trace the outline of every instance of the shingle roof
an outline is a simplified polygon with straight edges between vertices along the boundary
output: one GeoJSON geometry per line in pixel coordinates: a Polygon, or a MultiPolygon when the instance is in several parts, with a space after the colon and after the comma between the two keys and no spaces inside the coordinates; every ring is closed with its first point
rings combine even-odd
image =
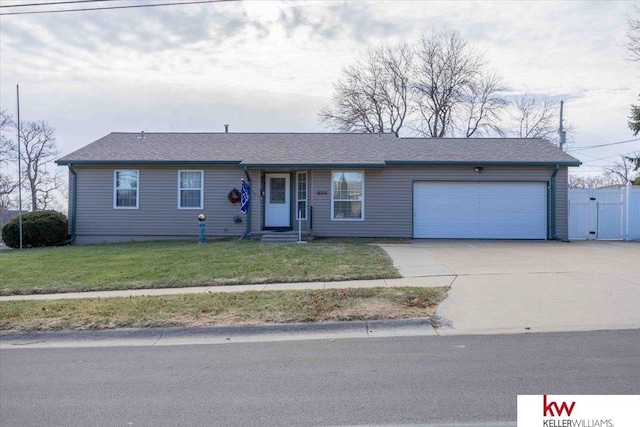
{"type": "Polygon", "coordinates": [[[443,138],[398,138],[391,134],[285,133],[145,133],[142,139],[138,133],[112,133],[58,160],[58,164],[151,163],[227,163],[253,167],[284,166],[335,166],[382,167],[388,164],[513,164],[578,166],[581,162],[541,139],[501,138],[443,138]]]}

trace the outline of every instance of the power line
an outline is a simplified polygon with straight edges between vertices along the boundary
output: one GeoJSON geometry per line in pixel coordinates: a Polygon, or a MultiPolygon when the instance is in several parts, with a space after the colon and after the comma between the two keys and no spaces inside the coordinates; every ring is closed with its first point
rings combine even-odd
{"type": "Polygon", "coordinates": [[[636,138],[638,139],[634,139],[623,141],[605,144],[595,145],[593,146],[581,147],[568,150],[573,152],[578,151],[586,150],[590,149],[603,147],[617,145],[632,142],[640,141],[640,138],[636,138]]]}
{"type": "Polygon", "coordinates": [[[76,12],[86,11],[109,10],[121,9],[142,8],[153,7],[168,6],[187,5],[196,4],[215,3],[236,1],[238,0],[191,0],[193,1],[188,1],[176,3],[168,3],[146,4],[119,6],[113,6],[98,8],[89,8],[67,9],[58,10],[36,11],[14,12],[4,13],[0,13],[0,15],[19,15],[42,14],[53,13],[76,12]]]}
{"type": "Polygon", "coordinates": [[[568,171],[571,174],[602,174],[604,171],[600,169],[596,169],[588,170],[583,169],[581,170],[572,169],[568,171]]]}
{"type": "Polygon", "coordinates": [[[635,151],[631,151],[614,155],[603,157],[595,158],[597,157],[593,156],[584,153],[580,153],[581,157],[582,156],[592,157],[591,158],[590,160],[585,160],[583,163],[601,160],[611,159],[612,158],[618,158],[622,156],[629,156],[634,155],[638,152],[634,150],[635,151]]]}
{"type": "Polygon", "coordinates": [[[4,5],[0,5],[0,8],[5,8],[26,7],[40,6],[57,5],[67,4],[86,3],[103,2],[112,1],[123,1],[121,0],[75,0],[71,1],[66,1],[50,2],[40,3],[20,4],[4,5]]]}

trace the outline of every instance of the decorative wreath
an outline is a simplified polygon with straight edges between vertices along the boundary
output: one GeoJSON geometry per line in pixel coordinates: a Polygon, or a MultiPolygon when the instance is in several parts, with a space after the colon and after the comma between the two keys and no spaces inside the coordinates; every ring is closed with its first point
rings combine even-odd
{"type": "Polygon", "coordinates": [[[234,188],[229,192],[228,197],[229,201],[233,204],[235,204],[240,201],[240,193],[238,189],[234,188]]]}

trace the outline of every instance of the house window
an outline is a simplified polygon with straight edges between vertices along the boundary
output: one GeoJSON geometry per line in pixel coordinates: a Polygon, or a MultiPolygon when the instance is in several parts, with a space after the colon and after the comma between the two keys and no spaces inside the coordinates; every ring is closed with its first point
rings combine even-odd
{"type": "Polygon", "coordinates": [[[139,170],[114,170],[114,197],[113,206],[117,209],[137,209],[139,204],[139,193],[138,189],[139,177],[139,170]]]}
{"type": "Polygon", "coordinates": [[[308,189],[307,172],[297,172],[297,187],[296,194],[297,196],[296,219],[303,220],[307,220],[307,195],[308,189]]]}
{"type": "Polygon", "coordinates": [[[178,209],[203,209],[203,171],[197,171],[187,170],[185,171],[179,171],[178,186],[178,209]]]}
{"type": "Polygon", "coordinates": [[[332,171],[332,220],[364,220],[364,172],[340,171],[332,171]]]}

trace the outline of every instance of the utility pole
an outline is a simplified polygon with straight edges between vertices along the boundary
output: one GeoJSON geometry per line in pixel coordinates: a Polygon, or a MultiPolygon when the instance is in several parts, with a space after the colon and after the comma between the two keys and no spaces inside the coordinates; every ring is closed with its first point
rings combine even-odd
{"type": "Polygon", "coordinates": [[[18,160],[18,179],[19,211],[19,248],[23,250],[23,236],[22,213],[22,192],[21,190],[22,186],[21,155],[20,132],[20,114],[19,91],[19,85],[16,85],[17,103],[17,138],[18,160]]]}
{"type": "Polygon", "coordinates": [[[559,136],[559,146],[562,151],[566,141],[566,131],[563,130],[563,101],[561,101],[560,109],[560,113],[559,132],[558,130],[559,136]]]}

